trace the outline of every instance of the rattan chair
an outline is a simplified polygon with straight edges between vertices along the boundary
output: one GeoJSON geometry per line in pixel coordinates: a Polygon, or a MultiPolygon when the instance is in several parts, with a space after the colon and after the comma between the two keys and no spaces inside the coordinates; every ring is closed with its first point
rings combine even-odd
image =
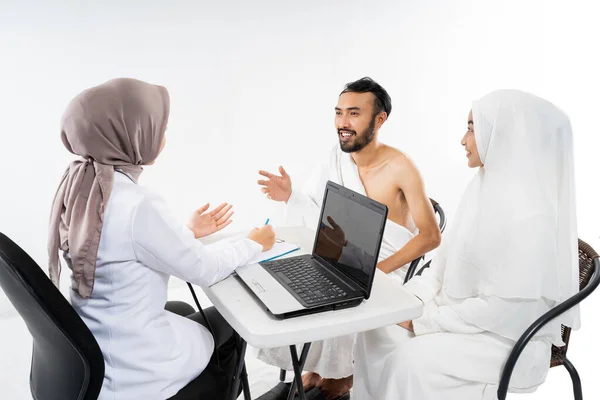
{"type": "MultiPolygon", "coordinates": [[[[583,241],[579,239],[579,272],[580,292],[568,299],[542,316],[528,328],[515,345],[509,357],[502,373],[498,391],[498,400],[505,400],[511,375],[519,356],[532,337],[546,324],[555,318],[578,304],[595,290],[600,283],[600,258],[593,248],[583,241]]],[[[562,326],[562,338],[565,345],[561,347],[552,346],[552,351],[550,368],[562,365],[566,368],[572,379],[575,400],[582,400],[582,386],[578,372],[567,357],[567,353],[571,331],[570,327],[562,326]]]]}

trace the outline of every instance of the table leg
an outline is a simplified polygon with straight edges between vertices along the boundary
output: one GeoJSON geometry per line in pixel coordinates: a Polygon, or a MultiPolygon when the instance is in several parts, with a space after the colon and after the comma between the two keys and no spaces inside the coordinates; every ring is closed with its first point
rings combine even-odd
{"type": "Polygon", "coordinates": [[[244,364],[242,372],[242,381],[244,397],[244,400],[251,400],[250,390],[246,368],[245,363],[244,364]]]}
{"type": "Polygon", "coordinates": [[[236,365],[234,379],[229,396],[229,400],[236,400],[239,388],[240,381],[242,381],[244,396],[244,400],[251,400],[250,391],[248,383],[246,370],[245,363],[245,355],[247,344],[237,333],[233,333],[236,335],[238,346],[239,357],[238,361],[236,365]]]}
{"type": "Polygon", "coordinates": [[[290,348],[291,355],[295,378],[290,387],[290,390],[288,394],[287,400],[292,400],[295,395],[296,387],[298,387],[299,397],[302,400],[306,400],[301,378],[302,371],[310,348],[311,343],[305,343],[302,350],[301,355],[299,360],[298,357],[295,345],[291,345],[290,348]]]}

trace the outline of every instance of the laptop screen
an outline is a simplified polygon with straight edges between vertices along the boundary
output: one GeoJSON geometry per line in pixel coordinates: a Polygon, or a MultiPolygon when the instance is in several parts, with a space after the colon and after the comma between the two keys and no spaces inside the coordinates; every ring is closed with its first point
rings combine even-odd
{"type": "Polygon", "coordinates": [[[313,253],[323,258],[341,272],[350,277],[369,294],[380,248],[383,231],[387,215],[387,208],[380,204],[348,189],[329,183],[325,192],[320,222],[313,253]]]}

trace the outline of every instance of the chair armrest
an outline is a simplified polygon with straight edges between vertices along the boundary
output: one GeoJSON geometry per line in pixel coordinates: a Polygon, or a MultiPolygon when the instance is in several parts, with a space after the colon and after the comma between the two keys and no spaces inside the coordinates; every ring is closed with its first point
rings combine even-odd
{"type": "Polygon", "coordinates": [[[408,282],[414,275],[417,267],[420,261],[424,257],[420,257],[412,261],[408,269],[404,280],[404,284],[408,282]]]}
{"type": "Polygon", "coordinates": [[[520,355],[528,343],[539,330],[549,322],[570,309],[579,303],[587,297],[597,288],[600,283],[600,258],[597,257],[593,259],[594,265],[594,272],[589,282],[586,287],[573,296],[549,311],[536,320],[525,332],[519,339],[512,350],[503,369],[498,390],[498,400],[505,400],[507,395],[510,379],[516,363],[520,355]]]}
{"type": "Polygon", "coordinates": [[[432,260],[428,260],[423,266],[416,274],[417,275],[421,275],[425,269],[430,267],[431,263],[432,260]]]}
{"type": "Polygon", "coordinates": [[[406,283],[416,275],[421,275],[422,273],[425,269],[430,267],[431,261],[431,260],[427,261],[418,272],[415,273],[416,268],[421,258],[418,259],[413,261],[409,267],[407,271],[407,273],[405,277],[404,283],[406,283]]]}

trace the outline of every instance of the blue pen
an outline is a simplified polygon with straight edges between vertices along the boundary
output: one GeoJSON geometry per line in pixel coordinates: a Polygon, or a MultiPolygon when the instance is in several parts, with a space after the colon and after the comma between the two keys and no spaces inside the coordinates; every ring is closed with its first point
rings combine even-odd
{"type": "MultiPolygon", "coordinates": [[[[276,238],[276,243],[278,243],[285,242],[283,241],[285,240],[281,239],[276,238]]],[[[269,225],[268,224],[270,220],[268,217],[265,223],[265,225],[269,225]]]]}

